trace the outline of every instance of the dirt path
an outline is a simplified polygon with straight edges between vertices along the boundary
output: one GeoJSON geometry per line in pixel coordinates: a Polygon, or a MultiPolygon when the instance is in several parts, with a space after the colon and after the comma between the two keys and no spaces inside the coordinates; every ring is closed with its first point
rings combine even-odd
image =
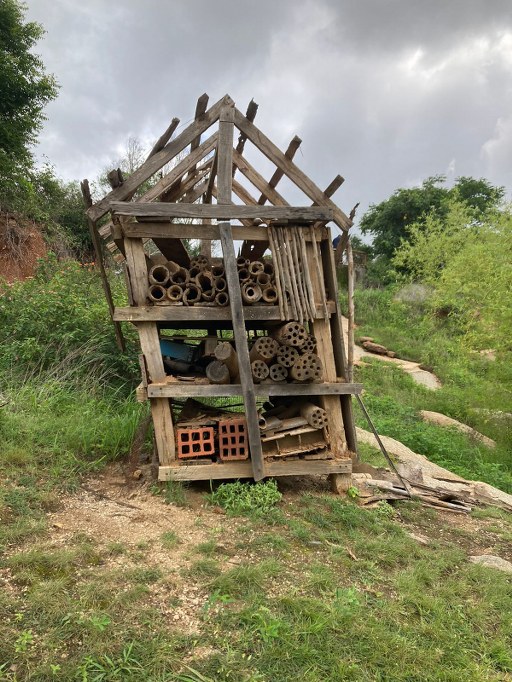
{"type": "MultiPolygon", "coordinates": [[[[371,358],[395,364],[408,374],[419,384],[431,390],[438,390],[442,385],[439,379],[432,373],[420,368],[420,363],[405,360],[397,358],[392,358],[368,352],[356,344],[354,347],[354,361],[357,362],[365,358],[371,358]]],[[[348,318],[342,317],[343,328],[346,348],[348,347],[348,318]]]]}

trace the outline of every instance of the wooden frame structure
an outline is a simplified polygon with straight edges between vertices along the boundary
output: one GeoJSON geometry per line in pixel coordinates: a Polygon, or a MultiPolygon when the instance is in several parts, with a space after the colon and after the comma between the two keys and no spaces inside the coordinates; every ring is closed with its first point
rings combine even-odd
{"type": "Polygon", "coordinates": [[[252,101],[244,116],[228,95],[207,109],[208,96],[199,97],[194,121],[171,140],[179,122],[175,118],[142,165],[125,180],[119,170],[109,174],[112,191],[93,204],[86,179],[81,185],[96,249],[102,237],[117,260],[125,260],[130,306],[114,309],[106,276],[103,281],[119,344],[123,343],[120,322],[132,322],[138,330],[143,360],[143,392],[150,401],[161,480],[221,479],[306,474],[329,474],[339,490],[350,486],[351,456],[356,447],[351,395],[361,392],[361,386],[349,382],[339,307],[334,256],[329,223],[333,222],[342,233],[342,242],[346,245],[351,221],[330,198],[344,180],[339,175],[323,192],[292,161],[301,141],[296,136],[283,154],[253,123],[258,106],[252,101]],[[240,256],[260,258],[269,247],[270,226],[298,225],[305,247],[309,285],[314,297],[309,329],[317,340],[317,352],[323,363],[324,381],[319,383],[256,384],[252,378],[247,337],[247,329],[269,330],[286,320],[281,306],[243,305],[236,264],[235,241],[241,241],[240,256]],[[242,396],[250,451],[250,461],[196,464],[177,460],[171,401],[178,398],[242,396]],[[186,267],[191,260],[181,239],[220,240],[230,298],[230,307],[180,307],[150,305],[147,298],[150,260],[143,244],[150,239],[165,258],[186,267]],[[257,400],[274,396],[313,396],[328,414],[329,459],[267,461],[263,453],[258,424],[257,400]],[[215,335],[219,329],[232,329],[239,363],[238,383],[223,385],[168,383],[160,347],[159,330],[204,328],[215,335]],[[277,169],[267,182],[243,155],[248,139],[277,169]],[[308,206],[291,206],[276,188],[283,175],[293,182],[309,200],[308,206]],[[175,164],[143,194],[134,198],[142,184],[171,163],[175,164]],[[218,129],[202,142],[201,137],[211,126],[218,125],[218,129]],[[98,222],[110,212],[110,222],[100,227],[98,222]],[[188,155],[176,162],[176,158],[188,147],[188,155]],[[234,148],[235,128],[240,136],[234,148]],[[243,176],[243,183],[236,180],[236,172],[243,176]],[[254,196],[246,187],[256,190],[254,196]]]}

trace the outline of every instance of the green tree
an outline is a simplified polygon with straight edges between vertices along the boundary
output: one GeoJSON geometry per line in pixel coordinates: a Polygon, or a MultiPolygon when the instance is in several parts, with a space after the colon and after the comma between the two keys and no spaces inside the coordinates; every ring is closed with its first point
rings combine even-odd
{"type": "Polygon", "coordinates": [[[380,258],[381,263],[391,259],[402,240],[407,240],[410,224],[424,225],[428,215],[433,215],[442,220],[446,217],[450,200],[456,198],[475,210],[477,218],[498,206],[504,195],[504,187],[495,187],[484,179],[476,179],[464,176],[457,179],[452,189],[442,185],[447,180],[443,175],[438,175],[426,179],[420,187],[397,189],[390,198],[378,204],[373,204],[363,216],[360,225],[361,233],[374,236],[373,247],[375,255],[380,258]]]}
{"type": "Polygon", "coordinates": [[[27,190],[27,174],[32,168],[33,161],[31,147],[37,139],[37,134],[44,120],[43,110],[45,105],[56,97],[58,88],[54,77],[46,73],[41,59],[31,51],[44,32],[43,26],[34,22],[25,22],[24,17],[26,6],[17,0],[0,0],[0,207],[11,209],[18,196],[27,190]]]}

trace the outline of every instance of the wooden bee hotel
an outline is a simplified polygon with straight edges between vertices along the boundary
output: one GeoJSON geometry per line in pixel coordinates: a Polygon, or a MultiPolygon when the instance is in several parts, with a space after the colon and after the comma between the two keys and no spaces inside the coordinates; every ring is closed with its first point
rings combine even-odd
{"type": "Polygon", "coordinates": [[[108,175],[113,191],[93,204],[86,180],[82,185],[90,227],[98,253],[103,239],[117,261],[124,261],[129,307],[114,308],[105,273],[103,282],[120,347],[124,344],[120,322],[134,324],[140,337],[142,382],[137,394],[150,401],[161,480],[236,479],[250,477],[257,481],[269,476],[327,474],[338,491],[349,488],[355,442],[351,397],[362,389],[349,380],[344,349],[330,223],[341,232],[341,249],[347,241],[351,221],[330,198],[344,180],[339,175],[323,192],[292,161],[301,141],[295,137],[284,154],[254,124],[257,105],[251,102],[244,116],[228,95],[209,108],[207,95],[199,97],[193,122],[173,137],[179,122],[174,118],[143,164],[126,179],[118,168],[108,175]],[[305,206],[291,206],[276,188],[284,175],[304,194],[305,206]],[[257,154],[263,154],[276,168],[268,181],[256,169],[257,154]],[[220,243],[221,255],[212,256],[212,243],[220,243]],[[203,135],[213,126],[215,130],[204,140],[203,135]],[[108,213],[110,221],[99,226],[108,213]]]}

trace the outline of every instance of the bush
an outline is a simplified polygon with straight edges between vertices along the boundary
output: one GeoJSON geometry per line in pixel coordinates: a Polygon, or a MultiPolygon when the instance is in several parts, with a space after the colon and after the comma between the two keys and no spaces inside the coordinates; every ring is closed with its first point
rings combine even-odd
{"type": "Polygon", "coordinates": [[[269,511],[281,500],[282,496],[278,489],[275,480],[270,480],[263,483],[242,483],[239,481],[232,483],[223,483],[213,492],[209,496],[209,502],[220,506],[233,515],[238,515],[249,514],[255,512],[264,513],[269,511]]]}

